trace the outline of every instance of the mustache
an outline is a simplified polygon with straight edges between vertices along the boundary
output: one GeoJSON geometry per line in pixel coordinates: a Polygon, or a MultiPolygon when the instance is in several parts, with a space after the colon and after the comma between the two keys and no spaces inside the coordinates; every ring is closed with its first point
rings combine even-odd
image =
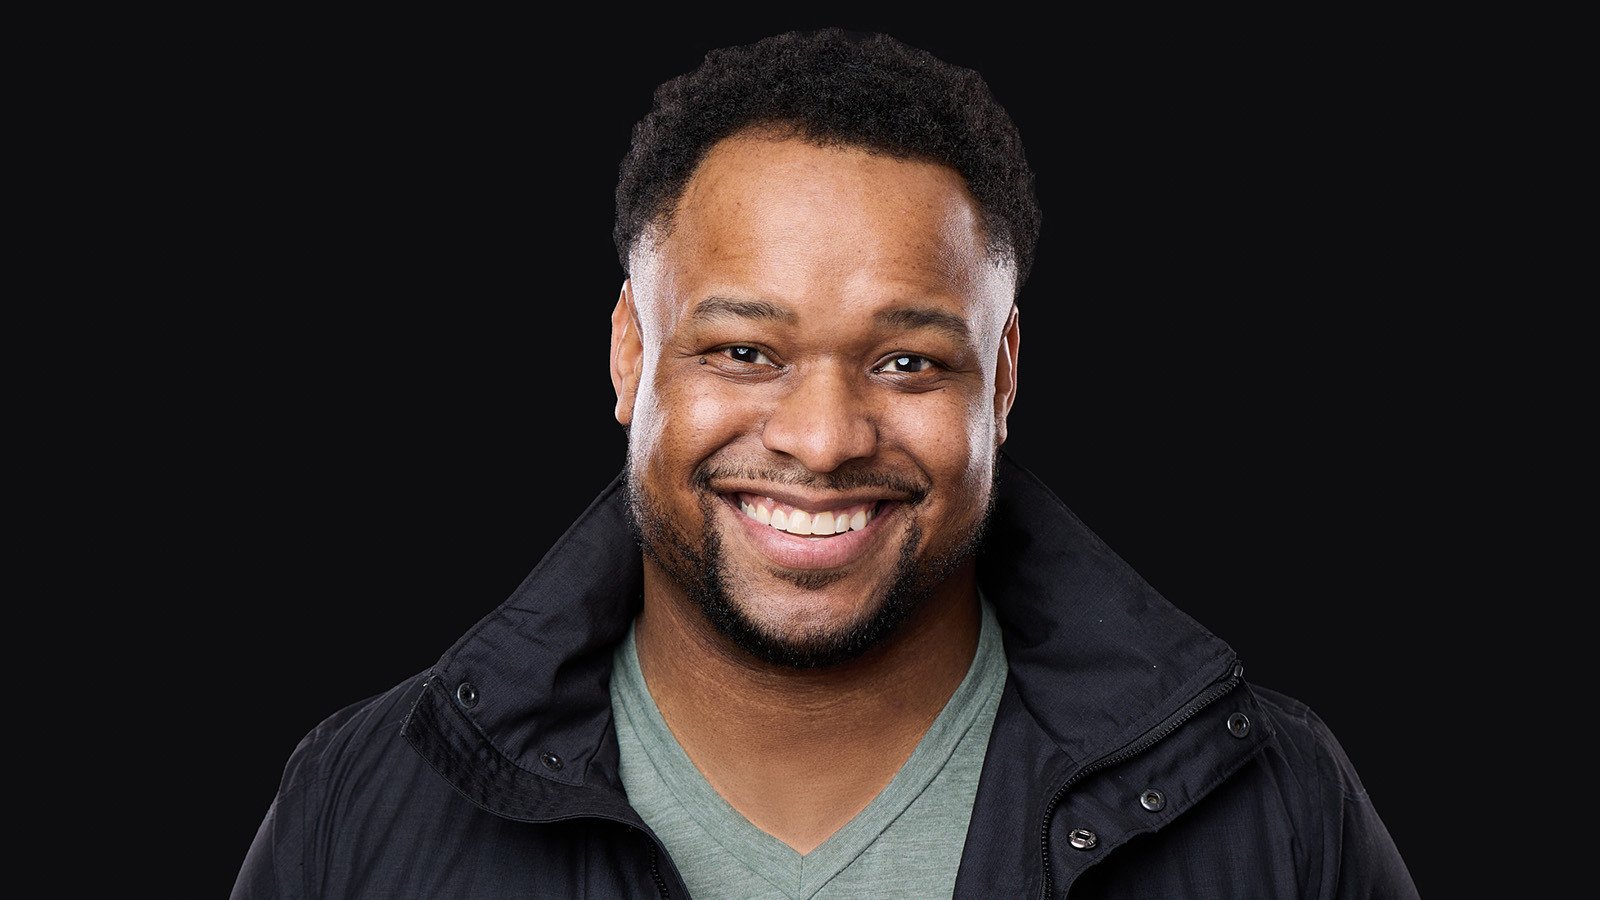
{"type": "Polygon", "coordinates": [[[830,472],[818,473],[803,470],[789,470],[721,463],[717,464],[703,464],[696,469],[693,478],[694,484],[701,490],[710,492],[712,483],[720,479],[746,480],[843,492],[864,488],[882,488],[905,498],[904,502],[912,505],[922,502],[931,488],[924,482],[911,479],[897,473],[878,471],[860,467],[847,466],[830,472]]]}

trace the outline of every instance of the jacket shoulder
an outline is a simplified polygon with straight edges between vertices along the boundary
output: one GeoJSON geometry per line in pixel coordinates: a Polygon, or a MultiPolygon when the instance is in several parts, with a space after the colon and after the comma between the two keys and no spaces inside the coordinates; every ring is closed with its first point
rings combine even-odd
{"type": "Polygon", "coordinates": [[[376,768],[399,741],[400,727],[425,679],[426,670],[379,693],[340,708],[322,720],[300,740],[286,762],[278,790],[256,834],[230,895],[237,900],[244,898],[312,897],[321,893],[316,873],[322,870],[327,799],[338,794],[340,784],[376,768]]]}
{"type": "MultiPolygon", "coordinates": [[[[425,670],[379,693],[347,705],[328,716],[304,737],[294,755],[303,755],[302,764],[311,766],[315,774],[321,777],[329,777],[353,763],[359,763],[366,751],[392,743],[428,675],[425,670]]],[[[296,762],[292,754],[290,764],[296,762]]]]}
{"type": "Polygon", "coordinates": [[[1314,779],[1323,790],[1335,792],[1345,798],[1365,801],[1367,793],[1352,763],[1330,728],[1306,703],[1285,694],[1251,683],[1250,690],[1272,719],[1279,746],[1291,771],[1300,777],[1314,779]]]}
{"type": "Polygon", "coordinates": [[[1328,725],[1305,702],[1253,683],[1249,688],[1274,726],[1273,747],[1280,788],[1296,807],[1306,851],[1311,854],[1310,869],[1318,888],[1317,897],[1371,896],[1416,897],[1416,887],[1352,762],[1328,725]]]}

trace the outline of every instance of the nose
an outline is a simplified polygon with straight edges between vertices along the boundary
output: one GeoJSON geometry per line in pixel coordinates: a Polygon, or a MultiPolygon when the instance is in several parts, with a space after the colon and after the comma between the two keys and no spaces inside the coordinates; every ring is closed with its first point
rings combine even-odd
{"type": "Polygon", "coordinates": [[[768,450],[789,455],[814,472],[830,472],[852,459],[868,457],[876,452],[878,431],[865,385],[854,380],[842,366],[823,366],[797,376],[792,388],[779,399],[763,425],[763,443],[768,450]]]}

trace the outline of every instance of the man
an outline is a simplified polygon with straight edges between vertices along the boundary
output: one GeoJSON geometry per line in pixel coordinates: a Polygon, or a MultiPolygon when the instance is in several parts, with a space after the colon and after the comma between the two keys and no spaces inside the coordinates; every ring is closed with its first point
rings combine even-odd
{"type": "Polygon", "coordinates": [[[660,87],[621,170],[615,237],[626,277],[612,314],[610,369],[629,462],[509,599],[420,675],[329,717],[300,742],[239,876],[234,896],[821,896],[1409,896],[1416,888],[1336,740],[1303,704],[1247,682],[1233,650],[1163,600],[1031,476],[1000,453],[1017,387],[1020,333],[1017,299],[1032,261],[1040,220],[1018,134],[979,77],[888,39],[827,30],[712,52],[699,70],[660,87]]]}

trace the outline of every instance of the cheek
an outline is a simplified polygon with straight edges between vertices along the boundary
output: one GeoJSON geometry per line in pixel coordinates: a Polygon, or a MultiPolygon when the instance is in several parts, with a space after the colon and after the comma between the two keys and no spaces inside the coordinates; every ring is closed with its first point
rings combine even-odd
{"type": "Polygon", "coordinates": [[[630,434],[630,447],[638,465],[645,467],[658,479],[668,479],[681,485],[690,483],[695,467],[735,438],[743,428],[758,419],[760,410],[738,403],[718,388],[715,379],[702,377],[698,372],[667,373],[653,367],[643,378],[630,434]]]}
{"type": "Polygon", "coordinates": [[[987,504],[992,483],[996,451],[995,439],[996,435],[992,403],[985,398],[974,401],[968,408],[966,418],[966,454],[964,460],[964,470],[960,476],[964,482],[963,496],[966,500],[965,516],[973,517],[979,516],[987,504]]]}
{"type": "Polygon", "coordinates": [[[901,402],[893,405],[890,420],[897,441],[934,479],[936,484],[952,486],[973,505],[980,507],[986,498],[979,489],[974,495],[974,486],[986,490],[993,464],[994,442],[994,422],[990,405],[979,398],[965,398],[942,395],[925,395],[914,399],[927,402],[901,402]]]}

